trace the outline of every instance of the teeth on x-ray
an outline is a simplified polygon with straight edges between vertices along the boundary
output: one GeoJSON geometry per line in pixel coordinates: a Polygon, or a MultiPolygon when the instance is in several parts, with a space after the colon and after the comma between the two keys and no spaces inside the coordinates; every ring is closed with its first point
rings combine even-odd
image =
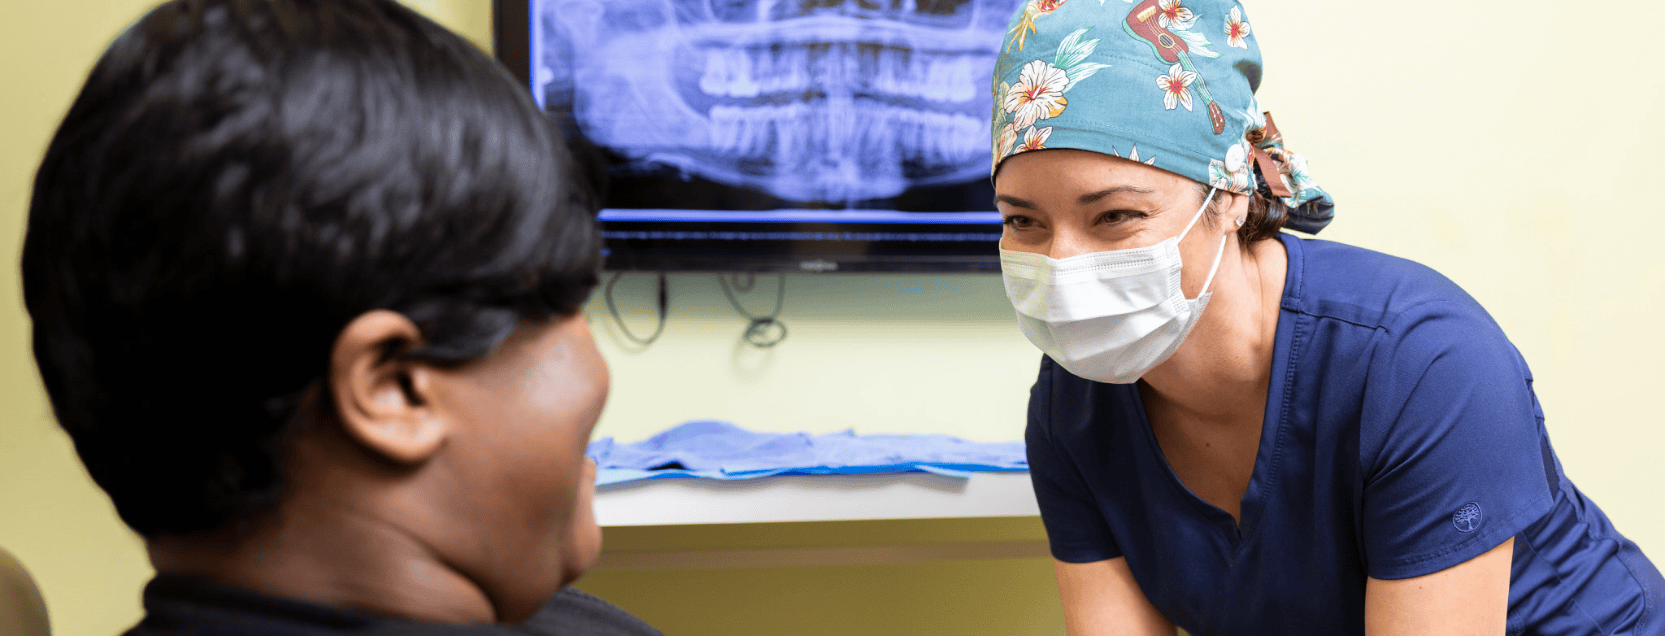
{"type": "Polygon", "coordinates": [[[854,161],[883,164],[894,158],[934,164],[979,159],[985,152],[982,120],[966,115],[925,112],[871,102],[863,104],[791,104],[783,106],[740,107],[718,106],[710,111],[715,149],[752,159],[771,158],[776,166],[813,169],[812,164],[830,161],[854,161]]]}
{"type": "Polygon", "coordinates": [[[844,90],[951,103],[972,101],[980,96],[976,74],[984,61],[965,54],[940,54],[918,53],[892,47],[840,43],[815,50],[805,47],[716,48],[706,51],[704,72],[699,81],[700,90],[711,96],[748,98],[774,94],[844,90]]]}
{"type": "Polygon", "coordinates": [[[612,0],[565,0],[545,4],[546,41],[571,44],[546,47],[550,86],[572,86],[571,103],[586,136],[626,159],[625,172],[675,170],[727,185],[759,189],[786,200],[843,204],[895,196],[912,187],[942,185],[986,179],[988,172],[988,79],[1008,17],[1018,0],[612,0]]]}

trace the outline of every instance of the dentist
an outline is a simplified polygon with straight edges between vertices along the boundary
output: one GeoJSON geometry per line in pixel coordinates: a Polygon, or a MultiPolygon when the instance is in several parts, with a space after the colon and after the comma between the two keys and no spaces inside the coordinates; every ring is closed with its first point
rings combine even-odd
{"type": "Polygon", "coordinates": [[[1233,0],[1031,0],[1014,16],[994,73],[994,185],[1005,228],[1001,244],[1003,278],[1024,334],[1045,354],[1031,397],[1027,438],[1033,482],[1047,530],[1070,634],[1260,634],[1665,634],[1665,579],[1564,474],[1549,443],[1526,363],[1484,309],[1448,279],[1416,263],[1349,246],[1287,235],[1283,228],[1315,234],[1331,220],[1334,206],[1253,99],[1261,74],[1259,50],[1242,7],[1233,0]]]}

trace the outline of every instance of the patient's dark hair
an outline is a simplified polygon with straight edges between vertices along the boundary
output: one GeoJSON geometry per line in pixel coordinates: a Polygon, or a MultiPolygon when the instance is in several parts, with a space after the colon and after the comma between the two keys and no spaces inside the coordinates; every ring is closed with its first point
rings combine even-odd
{"type": "Polygon", "coordinates": [[[559,318],[577,312],[596,282],[600,256],[596,220],[597,164],[576,159],[524,88],[479,49],[391,0],[176,0],[158,7],[117,39],[99,61],[50,144],[34,183],[22,263],[25,301],[33,320],[36,359],[57,416],[95,481],[107,491],[124,521],[145,537],[190,535],[235,527],[272,508],[285,489],[280,450],[303,393],[327,376],[330,351],[339,332],[356,316],[375,309],[397,310],[417,324],[425,340],[411,355],[439,363],[459,363],[486,355],[522,321],[559,318]]]}

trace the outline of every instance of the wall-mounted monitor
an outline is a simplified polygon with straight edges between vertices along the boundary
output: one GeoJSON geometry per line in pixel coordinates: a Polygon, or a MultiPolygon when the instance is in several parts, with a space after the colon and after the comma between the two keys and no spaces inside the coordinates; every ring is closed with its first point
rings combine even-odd
{"type": "Polygon", "coordinates": [[[603,151],[612,179],[601,216],[609,269],[677,271],[998,271],[997,245],[1000,229],[990,184],[989,85],[994,59],[1017,0],[495,0],[496,52],[552,118],[603,151]]]}

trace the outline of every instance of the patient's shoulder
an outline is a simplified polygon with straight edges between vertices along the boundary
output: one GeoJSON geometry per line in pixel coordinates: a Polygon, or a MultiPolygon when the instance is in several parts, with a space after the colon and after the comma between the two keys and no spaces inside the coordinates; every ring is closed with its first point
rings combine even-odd
{"type": "Polygon", "coordinates": [[[536,614],[522,625],[525,630],[538,636],[663,636],[662,632],[627,612],[601,599],[575,588],[565,587],[558,593],[536,614]]]}

